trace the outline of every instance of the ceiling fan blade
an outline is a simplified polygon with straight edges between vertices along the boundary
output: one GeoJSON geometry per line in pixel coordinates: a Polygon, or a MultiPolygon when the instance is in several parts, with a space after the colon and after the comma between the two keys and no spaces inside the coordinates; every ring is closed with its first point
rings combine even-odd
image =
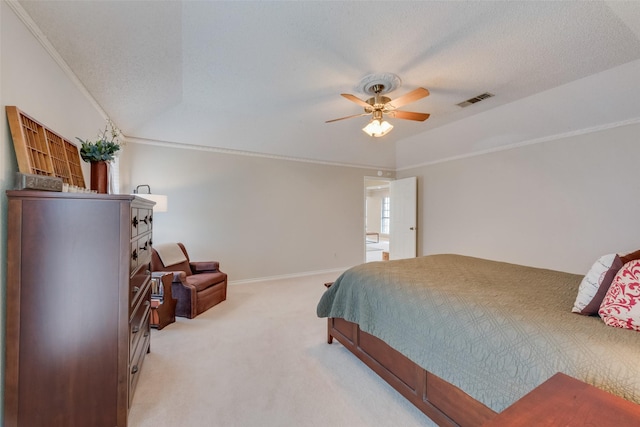
{"type": "Polygon", "coordinates": [[[385,104],[385,107],[391,109],[395,109],[407,104],[414,102],[425,97],[429,95],[429,91],[424,88],[420,87],[408,93],[385,104]]]}
{"type": "Polygon", "coordinates": [[[430,114],[425,113],[413,112],[395,110],[388,113],[389,115],[399,119],[402,119],[418,121],[424,121],[430,117],[430,114]]]}
{"type": "Polygon", "coordinates": [[[358,117],[368,115],[371,113],[360,113],[362,114],[358,114],[344,117],[330,120],[329,120],[324,123],[329,123],[342,120],[358,117]]]}
{"type": "Polygon", "coordinates": [[[349,94],[341,94],[343,97],[357,104],[366,108],[371,108],[371,105],[353,95],[349,94]]]}

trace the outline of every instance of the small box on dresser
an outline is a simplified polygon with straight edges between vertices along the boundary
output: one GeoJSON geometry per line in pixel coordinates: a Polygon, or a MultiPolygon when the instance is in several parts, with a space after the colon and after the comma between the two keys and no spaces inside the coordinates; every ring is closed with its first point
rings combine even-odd
{"type": "Polygon", "coordinates": [[[71,426],[126,427],[129,408],[144,359],[150,348],[150,250],[152,242],[152,202],[134,196],[30,191],[8,191],[7,297],[6,322],[4,427],[71,426]]]}

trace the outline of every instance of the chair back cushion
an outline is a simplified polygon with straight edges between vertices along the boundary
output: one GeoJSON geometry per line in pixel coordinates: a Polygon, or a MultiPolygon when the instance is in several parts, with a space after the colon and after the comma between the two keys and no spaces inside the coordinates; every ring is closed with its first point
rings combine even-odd
{"type": "Polygon", "coordinates": [[[186,250],[182,244],[176,243],[156,245],[152,249],[152,254],[151,267],[152,271],[183,271],[188,276],[192,274],[191,268],[186,250]]]}
{"type": "Polygon", "coordinates": [[[179,264],[187,260],[187,258],[185,254],[177,243],[167,243],[154,246],[162,262],[165,267],[169,267],[173,265],[179,264]]]}

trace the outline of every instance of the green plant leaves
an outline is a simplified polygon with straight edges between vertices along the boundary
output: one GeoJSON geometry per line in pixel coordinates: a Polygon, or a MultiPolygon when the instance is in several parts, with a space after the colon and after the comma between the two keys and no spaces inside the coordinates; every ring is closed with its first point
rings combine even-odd
{"type": "Polygon", "coordinates": [[[99,131],[95,142],[94,142],[76,137],[77,140],[81,142],[80,154],[83,160],[87,162],[112,161],[115,157],[115,155],[120,149],[119,137],[122,135],[121,132],[109,118],[107,121],[104,129],[99,131]]]}
{"type": "Polygon", "coordinates": [[[120,150],[120,146],[118,143],[110,141],[100,140],[93,142],[77,138],[81,143],[80,154],[82,159],[87,162],[110,161],[114,160],[116,153],[120,150]]]}

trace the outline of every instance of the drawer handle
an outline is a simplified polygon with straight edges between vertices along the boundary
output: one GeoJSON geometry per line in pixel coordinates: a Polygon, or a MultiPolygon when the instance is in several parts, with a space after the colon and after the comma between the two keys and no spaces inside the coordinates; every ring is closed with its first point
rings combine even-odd
{"type": "Polygon", "coordinates": [[[149,243],[148,241],[144,243],[144,246],[139,248],[141,251],[144,250],[146,251],[148,248],[149,243]]]}
{"type": "Polygon", "coordinates": [[[135,334],[139,332],[139,326],[133,326],[132,329],[132,333],[135,334]]]}
{"type": "Polygon", "coordinates": [[[131,256],[133,260],[137,260],[138,257],[137,250],[134,249],[131,255],[131,256]]]}
{"type": "Polygon", "coordinates": [[[152,225],[153,217],[151,214],[149,217],[149,221],[152,225]]]}
{"type": "Polygon", "coordinates": [[[139,365],[134,365],[131,370],[131,374],[133,374],[137,373],[139,369],[138,366],[139,365]]]}
{"type": "Polygon", "coordinates": [[[150,223],[148,221],[149,217],[148,215],[144,217],[141,221],[142,222],[144,222],[146,224],[150,223]]]}
{"type": "Polygon", "coordinates": [[[134,286],[132,290],[132,292],[134,295],[138,293],[140,289],[138,286],[134,286]]]}
{"type": "Polygon", "coordinates": [[[136,228],[137,228],[138,222],[137,216],[134,216],[132,222],[133,227],[136,228]]]}

